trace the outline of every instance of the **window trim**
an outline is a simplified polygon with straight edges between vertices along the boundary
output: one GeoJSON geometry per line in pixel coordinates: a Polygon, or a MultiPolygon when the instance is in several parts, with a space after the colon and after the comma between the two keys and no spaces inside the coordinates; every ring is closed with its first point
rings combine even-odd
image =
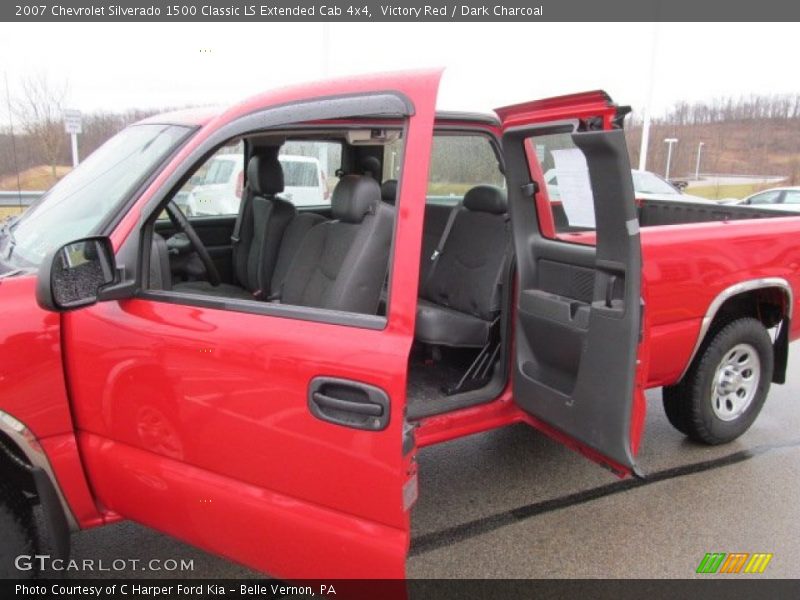
{"type": "Polygon", "coordinates": [[[254,299],[250,300],[188,293],[174,290],[155,290],[142,288],[136,295],[137,298],[182,305],[275,317],[355,327],[364,329],[385,330],[389,319],[385,316],[371,315],[311,307],[267,302],[254,299]]]}

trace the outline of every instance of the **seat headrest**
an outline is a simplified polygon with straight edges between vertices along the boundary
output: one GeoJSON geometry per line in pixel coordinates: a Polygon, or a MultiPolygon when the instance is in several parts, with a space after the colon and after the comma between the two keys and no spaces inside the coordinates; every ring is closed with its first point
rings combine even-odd
{"type": "Polygon", "coordinates": [[[396,203],[397,192],[397,188],[398,182],[394,179],[389,179],[384,182],[381,186],[380,190],[381,194],[381,199],[385,202],[392,205],[396,203]]]}
{"type": "Polygon", "coordinates": [[[467,210],[497,214],[503,214],[507,212],[507,200],[506,193],[499,188],[489,185],[479,185],[468,190],[463,199],[463,205],[467,210]]]}
{"type": "Polygon", "coordinates": [[[280,162],[278,159],[278,150],[276,147],[273,152],[272,150],[254,155],[250,158],[247,169],[247,177],[249,185],[254,194],[261,195],[273,195],[278,194],[284,191],[284,173],[280,162]]]}
{"type": "Polygon", "coordinates": [[[373,212],[380,199],[380,188],[377,182],[370,177],[349,174],[342,177],[334,189],[331,202],[333,218],[344,222],[355,223],[360,223],[366,214],[373,212]]]}
{"type": "Polygon", "coordinates": [[[364,156],[360,162],[361,173],[365,175],[370,175],[374,178],[379,179],[381,172],[381,163],[375,156],[364,156]]]}

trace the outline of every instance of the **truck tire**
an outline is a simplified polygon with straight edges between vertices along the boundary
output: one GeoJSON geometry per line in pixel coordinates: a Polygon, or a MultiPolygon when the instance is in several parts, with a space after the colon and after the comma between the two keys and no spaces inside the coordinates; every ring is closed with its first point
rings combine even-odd
{"type": "Polygon", "coordinates": [[[36,574],[34,570],[18,570],[15,566],[15,559],[21,555],[34,555],[36,550],[36,541],[32,510],[30,504],[21,492],[6,482],[0,482],[0,531],[2,535],[0,539],[0,579],[32,579],[36,574]]]}
{"type": "Polygon", "coordinates": [[[770,336],[761,322],[753,318],[741,318],[732,321],[719,328],[702,348],[682,382],[663,395],[669,421],[692,440],[712,445],[727,443],[741,436],[752,424],[760,412],[769,390],[773,372],[774,356],[770,336]]]}

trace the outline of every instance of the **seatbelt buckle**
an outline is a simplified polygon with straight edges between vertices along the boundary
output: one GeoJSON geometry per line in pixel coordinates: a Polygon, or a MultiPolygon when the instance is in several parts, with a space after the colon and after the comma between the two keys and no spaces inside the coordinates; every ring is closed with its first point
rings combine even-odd
{"type": "Polygon", "coordinates": [[[238,236],[234,236],[232,235],[230,239],[231,239],[233,245],[240,243],[240,239],[238,236]]]}
{"type": "Polygon", "coordinates": [[[263,293],[262,290],[259,289],[252,292],[253,297],[256,299],[261,299],[263,293]]]}
{"type": "Polygon", "coordinates": [[[442,253],[437,249],[435,249],[430,258],[431,261],[435,261],[440,255],[442,253]]]}

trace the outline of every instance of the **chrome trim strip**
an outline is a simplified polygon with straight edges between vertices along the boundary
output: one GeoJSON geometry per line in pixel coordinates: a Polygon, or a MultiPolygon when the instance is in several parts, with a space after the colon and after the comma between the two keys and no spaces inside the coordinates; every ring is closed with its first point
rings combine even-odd
{"type": "Polygon", "coordinates": [[[788,303],[786,317],[791,321],[794,305],[794,297],[792,287],[786,279],[775,277],[749,280],[732,285],[718,294],[711,303],[702,321],[700,331],[693,350],[678,381],[682,380],[688,370],[700,347],[717,312],[724,302],[733,297],[742,293],[758,289],[773,288],[780,288],[786,293],[788,303]]]}
{"type": "Polygon", "coordinates": [[[78,531],[79,527],[70,507],[63,494],[45,452],[32,432],[19,420],[4,411],[0,410],[0,430],[9,436],[25,454],[32,466],[42,469],[50,479],[61,503],[68,524],[71,531],[78,531]]]}

